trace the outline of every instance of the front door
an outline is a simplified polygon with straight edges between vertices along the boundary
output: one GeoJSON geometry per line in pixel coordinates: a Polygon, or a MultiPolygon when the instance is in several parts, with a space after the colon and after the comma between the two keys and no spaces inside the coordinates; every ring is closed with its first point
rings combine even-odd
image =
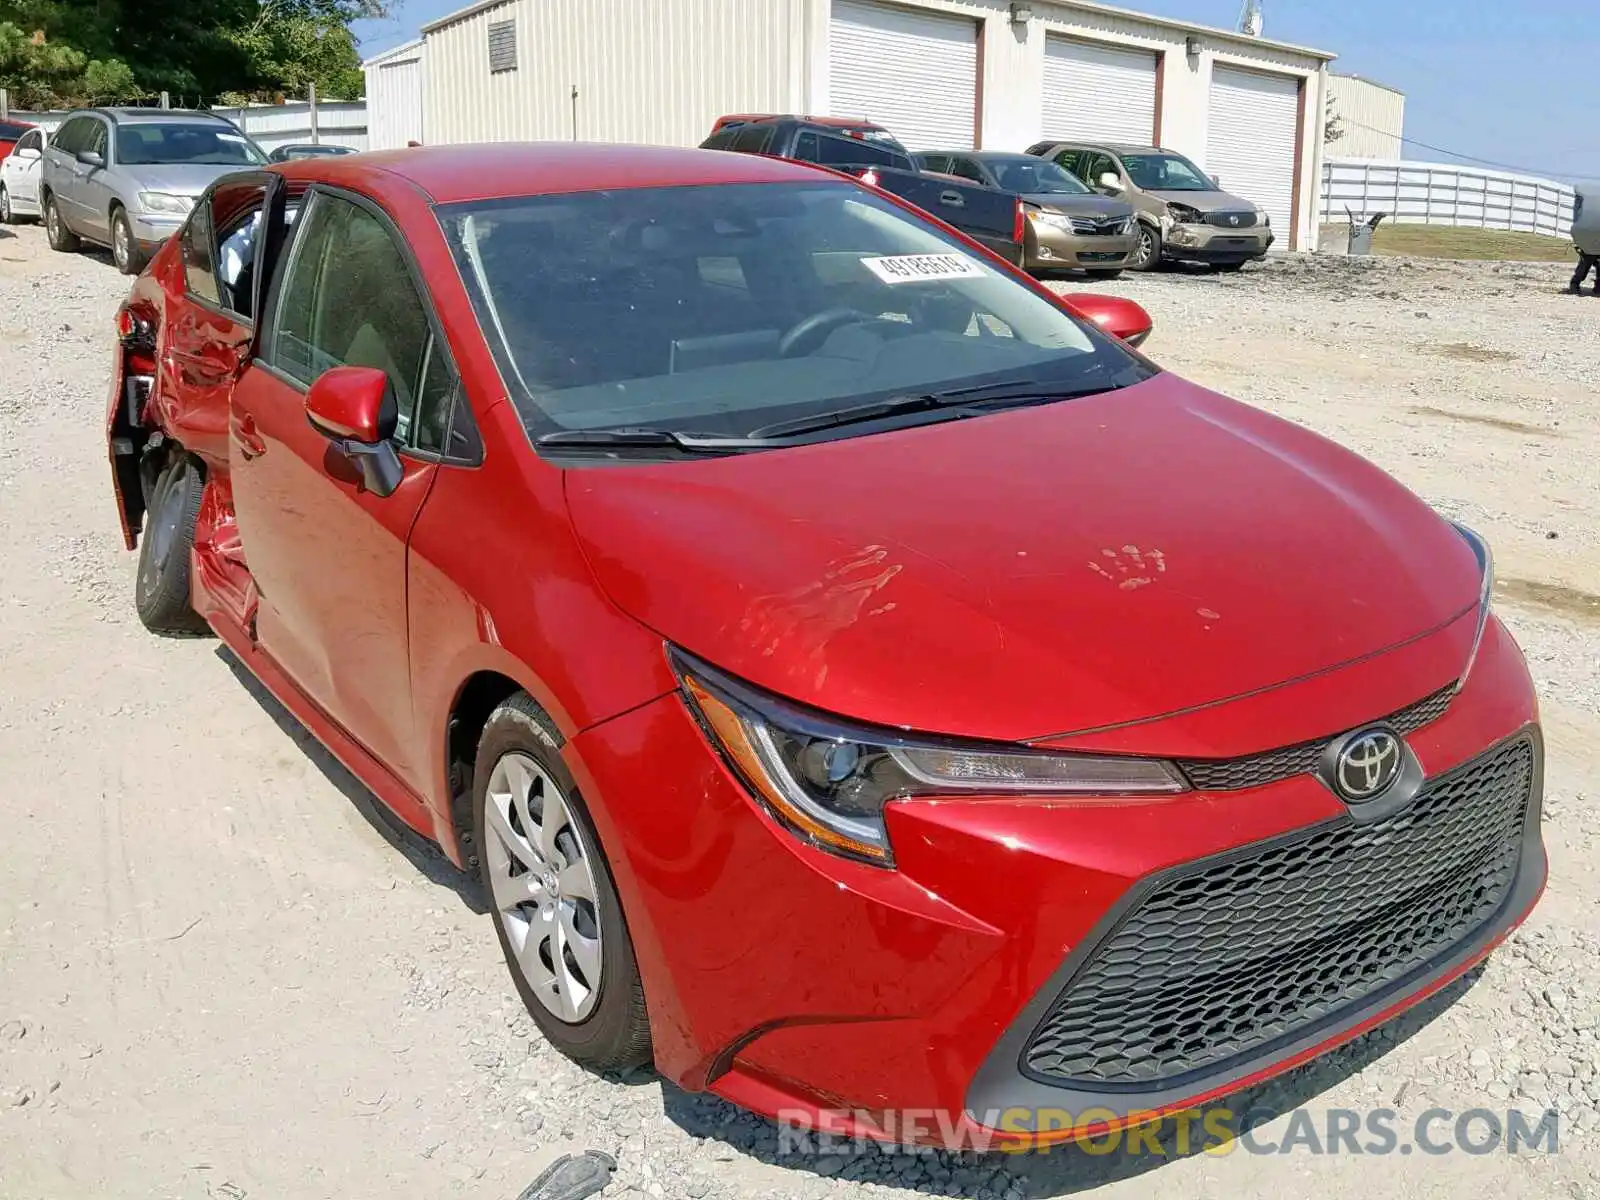
{"type": "Polygon", "coordinates": [[[406,595],[406,543],[438,469],[436,435],[453,394],[453,371],[439,344],[396,232],[380,212],[356,196],[316,187],[301,205],[255,358],[231,392],[230,468],[236,517],[245,554],[259,597],[256,622],[257,643],[324,712],[402,779],[415,780],[421,755],[416,744],[409,673],[406,595]],[[402,418],[396,438],[405,474],[397,490],[384,498],[363,490],[358,473],[306,419],[305,394],[318,375],[339,364],[377,367],[388,372],[402,418]]]}

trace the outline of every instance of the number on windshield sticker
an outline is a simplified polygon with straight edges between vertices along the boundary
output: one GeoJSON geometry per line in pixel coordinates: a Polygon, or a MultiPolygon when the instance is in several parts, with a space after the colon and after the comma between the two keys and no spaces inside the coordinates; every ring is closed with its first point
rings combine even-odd
{"type": "Polygon", "coordinates": [[[860,261],[881,280],[889,285],[920,281],[983,277],[983,269],[977,262],[958,254],[916,254],[908,255],[863,257],[860,261]]]}

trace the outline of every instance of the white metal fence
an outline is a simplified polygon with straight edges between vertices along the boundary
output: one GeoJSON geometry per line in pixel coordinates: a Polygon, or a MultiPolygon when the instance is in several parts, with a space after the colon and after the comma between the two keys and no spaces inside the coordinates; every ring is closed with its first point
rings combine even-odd
{"type": "Polygon", "coordinates": [[[1564,236],[1571,231],[1575,199],[1574,188],[1556,181],[1454,164],[1360,159],[1327,159],[1324,163],[1322,189],[1324,221],[1339,221],[1348,209],[1366,217],[1385,212],[1397,223],[1466,226],[1564,236]]]}
{"type": "MultiPolygon", "coordinates": [[[[315,105],[300,101],[277,105],[260,105],[241,108],[215,108],[210,110],[233,121],[263,149],[269,152],[281,145],[314,142],[346,146],[356,150],[368,149],[366,102],[319,101],[315,105]]],[[[31,112],[12,109],[10,114],[13,119],[42,127],[51,133],[69,115],[66,111],[31,112]]]]}

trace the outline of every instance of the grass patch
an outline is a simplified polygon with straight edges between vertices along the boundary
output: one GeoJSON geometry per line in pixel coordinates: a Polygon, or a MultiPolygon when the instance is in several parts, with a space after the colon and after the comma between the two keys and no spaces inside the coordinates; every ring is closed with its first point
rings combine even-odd
{"type": "MultiPolygon", "coordinates": [[[[1374,254],[1455,259],[1549,262],[1575,262],[1577,257],[1570,239],[1539,234],[1462,227],[1398,224],[1385,221],[1374,234],[1374,254]]],[[[1320,245],[1327,251],[1341,252],[1347,244],[1348,224],[1323,225],[1320,245]]]]}

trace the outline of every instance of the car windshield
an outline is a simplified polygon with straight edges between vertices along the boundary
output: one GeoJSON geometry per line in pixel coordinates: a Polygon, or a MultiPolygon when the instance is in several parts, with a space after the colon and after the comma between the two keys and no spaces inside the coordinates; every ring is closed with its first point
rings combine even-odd
{"type": "Polygon", "coordinates": [[[1061,394],[1118,386],[1148,368],[1112,339],[1078,320],[945,234],[867,189],[841,182],[637,188],[461,203],[438,212],[513,400],[533,437],[557,431],[645,428],[731,437],[892,397],[1023,380],[1061,394]]]}
{"type": "Polygon", "coordinates": [[[245,136],[219,123],[199,123],[154,122],[122,125],[115,131],[118,162],[123,165],[171,165],[187,163],[236,166],[261,164],[267,161],[265,155],[245,136]]]}
{"type": "Polygon", "coordinates": [[[1215,191],[1217,186],[1193,163],[1179,155],[1167,153],[1149,153],[1145,154],[1122,154],[1121,159],[1128,175],[1137,188],[1147,191],[1215,191]]]}
{"type": "Polygon", "coordinates": [[[1068,194],[1079,195],[1090,194],[1090,190],[1078,179],[1059,165],[1047,160],[1020,157],[1015,159],[990,159],[988,165],[1003,190],[1024,194],[1068,194]]]}

